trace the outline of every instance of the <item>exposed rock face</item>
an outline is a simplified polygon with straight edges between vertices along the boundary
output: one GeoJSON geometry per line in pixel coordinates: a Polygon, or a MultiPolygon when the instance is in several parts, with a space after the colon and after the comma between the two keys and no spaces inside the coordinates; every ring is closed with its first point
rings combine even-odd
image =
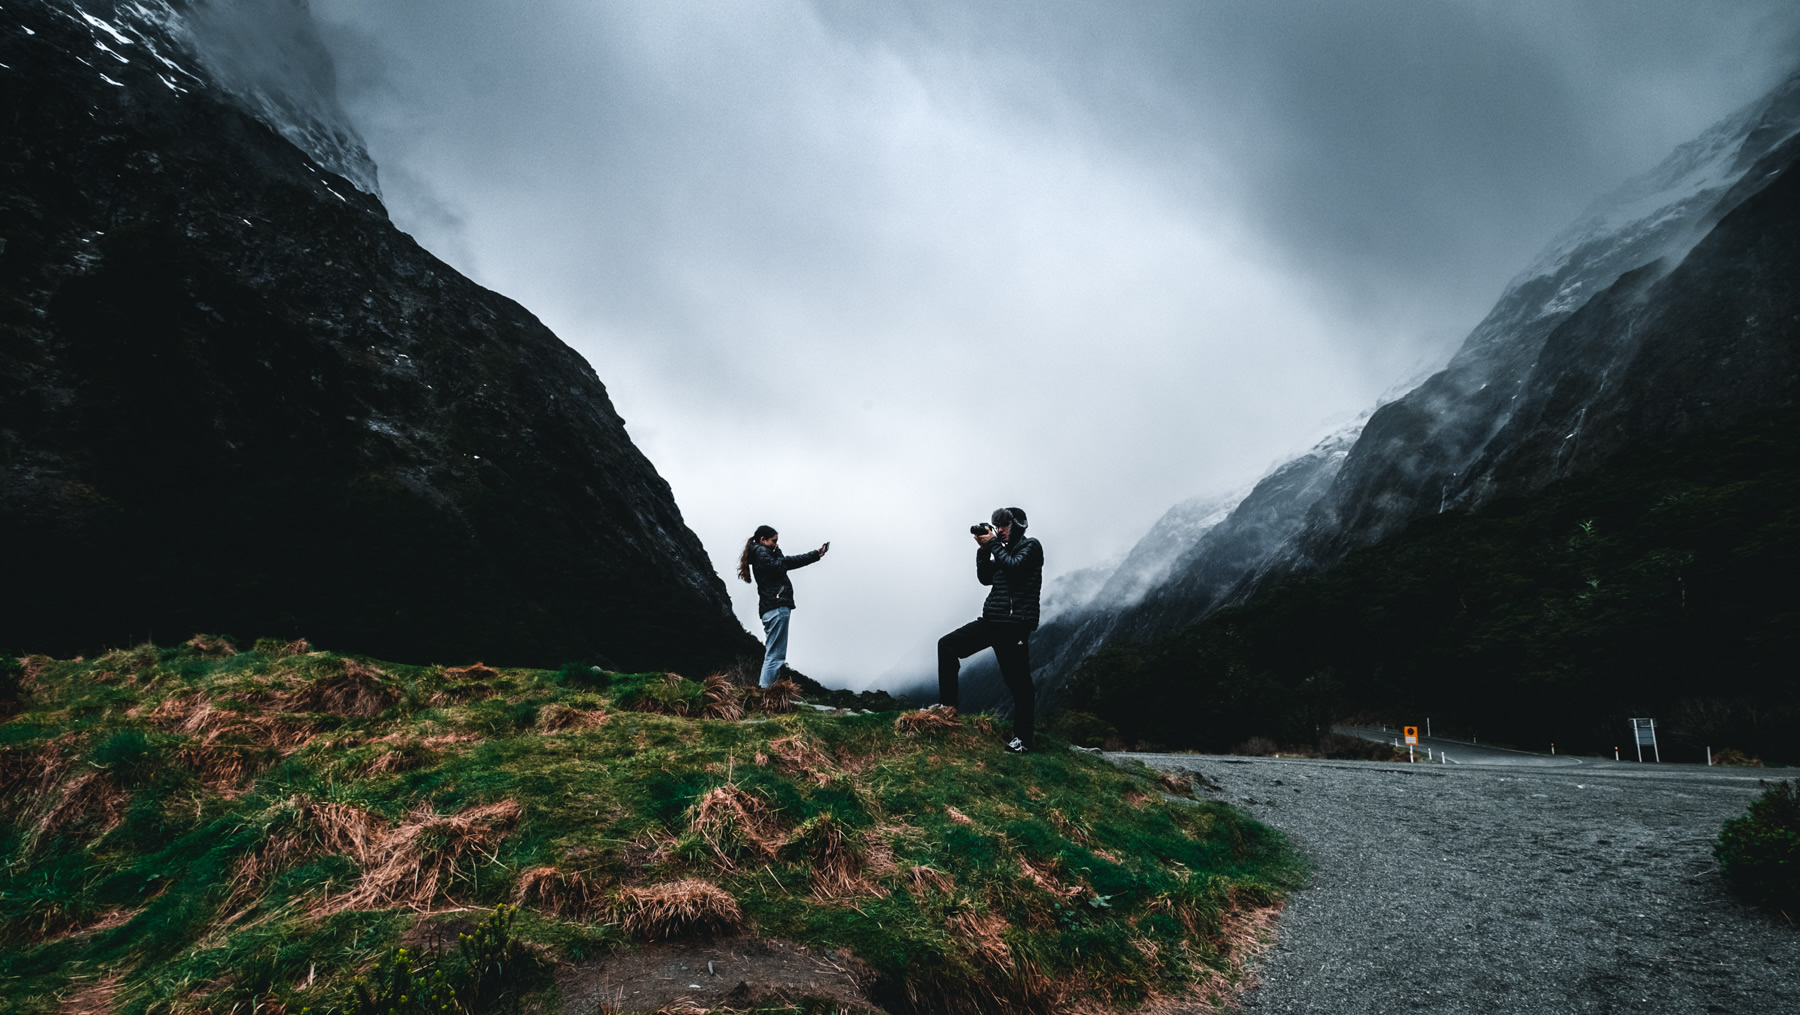
{"type": "Polygon", "coordinates": [[[71,652],[206,629],[248,636],[302,634],[335,648],[405,659],[554,665],[567,659],[696,670],[757,647],[732,616],[725,589],[654,468],[633,445],[593,369],[522,307],[463,278],[392,226],[373,191],[373,169],[352,136],[299,106],[281,110],[230,93],[196,56],[184,10],[161,4],[34,0],[0,11],[0,485],[0,545],[6,548],[8,607],[0,613],[0,649],[71,652]],[[287,135],[319,145],[305,152],[264,120],[287,115],[287,135]],[[366,166],[365,191],[337,174],[366,166]]]}

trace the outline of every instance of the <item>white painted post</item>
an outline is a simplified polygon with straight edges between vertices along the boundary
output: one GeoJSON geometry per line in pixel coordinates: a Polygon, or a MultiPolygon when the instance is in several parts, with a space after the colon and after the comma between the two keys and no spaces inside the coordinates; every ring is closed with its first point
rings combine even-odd
{"type": "Polygon", "coordinates": [[[1713,766],[1712,756],[1709,744],[1706,748],[1706,758],[1708,767],[1713,766]]]}

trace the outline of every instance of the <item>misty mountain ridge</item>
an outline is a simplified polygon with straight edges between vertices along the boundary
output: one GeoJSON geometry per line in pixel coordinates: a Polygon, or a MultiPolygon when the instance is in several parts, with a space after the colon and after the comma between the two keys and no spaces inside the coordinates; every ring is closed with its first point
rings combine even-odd
{"type": "MultiPolygon", "coordinates": [[[[1526,495],[1561,477],[1599,465],[1641,439],[1718,426],[1791,399],[1774,315],[1760,318],[1764,335],[1753,355],[1715,357],[1709,383],[1681,390],[1694,371],[1646,367],[1645,342],[1659,334],[1649,303],[1667,306],[1683,287],[1703,286],[1704,267],[1687,263],[1724,219],[1790,167],[1800,149],[1800,77],[1796,72],[1763,97],[1679,147],[1660,165],[1595,202],[1520,273],[1443,369],[1333,438],[1271,472],[1223,518],[1185,547],[1153,529],[1125,559],[1159,557],[1173,562],[1153,585],[1110,600],[1098,575],[1082,576],[1087,593],[1071,596],[1053,584],[1046,597],[1081,603],[1048,619],[1033,640],[1033,665],[1045,704],[1063,705],[1062,686],[1082,659],[1110,641],[1152,641],[1250,598],[1288,577],[1327,569],[1347,554],[1390,538],[1416,520],[1448,511],[1472,511],[1501,498],[1526,495]]],[[[970,666],[965,700],[1005,706],[991,665],[970,666]]],[[[1755,285],[1779,287],[1785,280],[1762,278],[1755,285]]],[[[1706,359],[1705,349],[1691,349],[1687,358],[1706,359]]]]}
{"type": "Polygon", "coordinates": [[[557,665],[568,660],[706,670],[758,649],[734,619],[724,585],[656,470],[633,444],[592,366],[516,303],[470,282],[393,226],[378,196],[375,167],[336,102],[332,72],[303,3],[34,0],[7,4],[0,32],[0,482],[0,540],[33,587],[0,618],[0,648],[71,654],[198,630],[317,639],[395,658],[557,665]]]}

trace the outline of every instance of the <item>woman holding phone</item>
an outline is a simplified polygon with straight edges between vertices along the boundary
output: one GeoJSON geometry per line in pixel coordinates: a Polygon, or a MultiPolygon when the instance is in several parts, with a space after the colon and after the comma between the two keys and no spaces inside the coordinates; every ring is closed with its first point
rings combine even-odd
{"type": "Polygon", "coordinates": [[[790,613],[795,608],[793,587],[786,572],[814,563],[824,556],[830,545],[828,541],[815,550],[795,556],[783,556],[778,545],[779,535],[776,529],[762,524],[747,541],[740,557],[738,575],[746,584],[754,580],[758,590],[758,610],[765,632],[765,657],[758,686],[766,688],[773,684],[786,660],[788,630],[790,613]]]}

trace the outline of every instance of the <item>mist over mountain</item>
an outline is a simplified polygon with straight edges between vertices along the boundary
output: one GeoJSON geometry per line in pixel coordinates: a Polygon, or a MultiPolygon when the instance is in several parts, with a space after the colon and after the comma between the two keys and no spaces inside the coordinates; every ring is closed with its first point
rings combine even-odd
{"type": "MultiPolygon", "coordinates": [[[[1053,585],[1046,597],[1080,602],[1049,619],[1033,640],[1033,660],[1044,701],[1052,708],[1066,703],[1064,684],[1086,656],[1111,643],[1149,643],[1263,593],[1289,578],[1315,573],[1440,513],[1475,511],[1600,467],[1649,442],[1718,430],[1795,403],[1795,271],[1781,242],[1782,197],[1770,193],[1800,159],[1800,79],[1800,73],[1672,153],[1661,165],[1596,202],[1517,277],[1440,373],[1267,476],[1223,518],[1186,546],[1153,529],[1130,555],[1173,562],[1152,587],[1109,598],[1106,575],[1084,574],[1079,597],[1053,585]]],[[[965,700],[1006,707],[992,666],[970,667],[965,700]]]]}
{"type": "Polygon", "coordinates": [[[548,665],[576,659],[622,667],[704,668],[758,648],[733,618],[724,587],[654,468],[633,444],[594,369],[519,305],[462,277],[392,225],[379,199],[375,167],[335,102],[332,71],[302,3],[32,0],[7,4],[0,28],[0,535],[12,576],[0,648],[69,654],[205,630],[245,637],[302,635],[357,651],[406,659],[548,665]]]}

